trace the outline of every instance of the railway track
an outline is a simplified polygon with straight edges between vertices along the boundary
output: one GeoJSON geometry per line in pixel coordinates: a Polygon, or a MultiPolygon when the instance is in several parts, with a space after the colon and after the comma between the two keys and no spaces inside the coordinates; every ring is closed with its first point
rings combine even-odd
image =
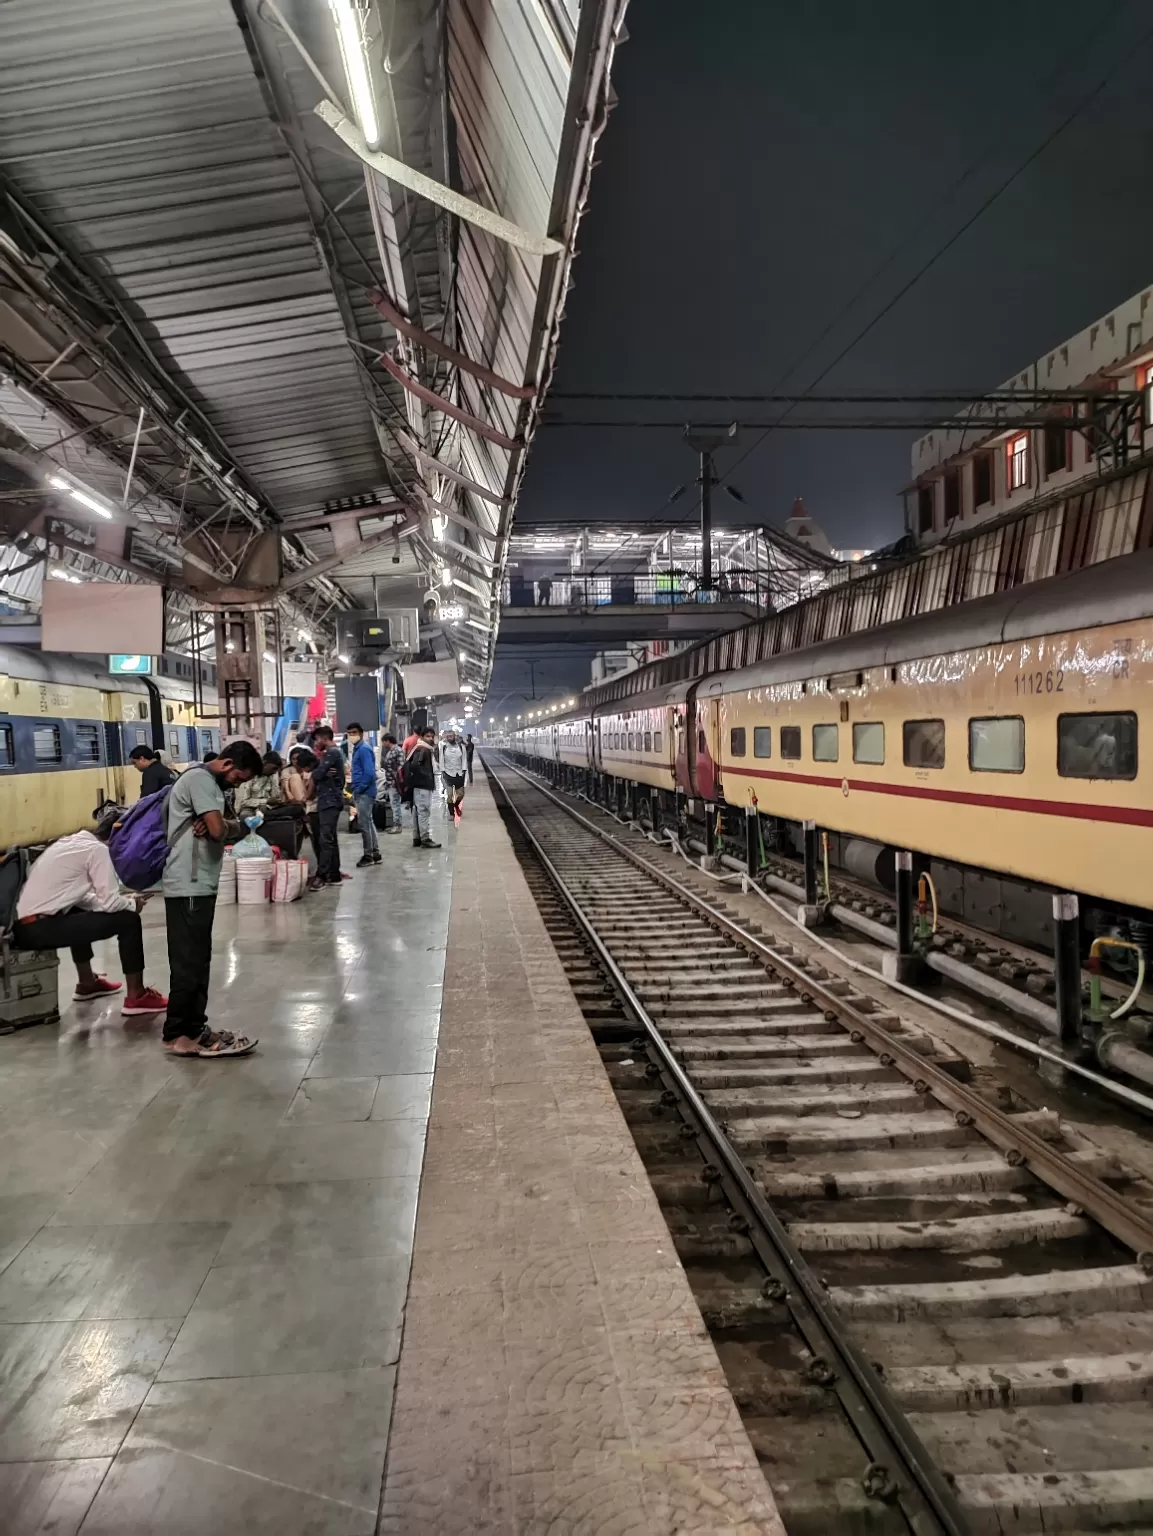
{"type": "Polygon", "coordinates": [[[965,1064],[773,936],[748,929],[714,895],[704,896],[616,838],[617,825],[591,807],[578,813],[505,762],[486,763],[504,798],[509,829],[646,1164],[746,1424],[792,1536],[812,1533],[1153,1531],[1153,1194],[1049,1112],[1022,1101],[1002,1085],[965,1083],[965,1064]]]}

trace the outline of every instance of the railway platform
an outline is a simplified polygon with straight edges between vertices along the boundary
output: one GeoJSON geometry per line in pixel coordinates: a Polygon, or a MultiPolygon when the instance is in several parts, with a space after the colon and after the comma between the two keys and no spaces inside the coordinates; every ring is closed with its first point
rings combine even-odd
{"type": "MultiPolygon", "coordinates": [[[[83,1536],[413,1533],[780,1532],[780,1523],[638,1156],[481,773],[458,831],[441,826],[442,852],[416,852],[407,838],[385,839],[385,864],[289,907],[221,908],[215,927],[213,1019],[261,1036],[260,1051],[242,1062],[173,1061],[161,1053],[158,1027],[68,1005],[59,1024],[0,1039],[0,1494],[5,1536],[83,1536]]],[[[148,979],[165,985],[163,911],[146,913],[148,979]]],[[[71,964],[62,956],[61,997],[71,995],[71,964]]]]}

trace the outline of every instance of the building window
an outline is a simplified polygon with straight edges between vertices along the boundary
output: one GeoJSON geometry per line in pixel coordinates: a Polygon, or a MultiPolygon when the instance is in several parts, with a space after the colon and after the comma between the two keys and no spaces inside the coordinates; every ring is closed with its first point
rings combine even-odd
{"type": "Polygon", "coordinates": [[[0,724],[0,768],[14,767],[15,763],[13,730],[11,724],[0,724]]]}
{"type": "Polygon", "coordinates": [[[746,730],[742,727],[733,727],[730,732],[730,752],[733,757],[744,757],[746,753],[746,730]]]}
{"type": "Polygon", "coordinates": [[[801,756],[801,728],[796,726],[785,726],[780,728],[779,738],[780,754],[783,759],[799,760],[801,756]]]}
{"type": "Polygon", "coordinates": [[[1027,433],[1022,433],[1008,440],[1006,447],[1007,482],[1010,493],[1029,484],[1029,439],[1027,433]]]}
{"type": "Polygon", "coordinates": [[[79,724],[75,728],[75,755],[78,763],[100,763],[100,741],[99,726],[79,724]]]}
{"type": "Polygon", "coordinates": [[[770,758],[772,754],[771,747],[771,727],[754,727],[754,758],[770,758]]]}
{"type": "Polygon", "coordinates": [[[973,475],[973,499],[975,508],[990,504],[994,501],[994,458],[991,452],[980,452],[974,456],[972,463],[973,475]]]}
{"type": "Polygon", "coordinates": [[[1067,714],[1058,716],[1058,772],[1060,776],[1091,779],[1135,779],[1137,771],[1137,717],[1134,712],[1114,714],[1067,714]]]}
{"type": "Polygon", "coordinates": [[[947,470],[944,476],[944,518],[946,526],[957,519],[961,514],[961,491],[960,474],[957,469],[947,470]]]}
{"type": "Polygon", "coordinates": [[[903,760],[905,765],[917,769],[927,768],[936,769],[943,768],[945,763],[945,725],[942,719],[909,720],[903,723],[903,760]]]}
{"type": "Polygon", "coordinates": [[[58,764],[62,761],[60,730],[57,725],[42,725],[34,728],[33,733],[34,760],[39,763],[58,764]]]}
{"type": "Polygon", "coordinates": [[[861,722],[853,725],[853,760],[857,763],[881,765],[885,760],[884,724],[880,722],[861,722]]]}
{"type": "Polygon", "coordinates": [[[995,772],[1022,773],[1025,765],[1025,729],[1023,717],[972,718],[969,722],[969,765],[972,772],[995,772]]]}
{"type": "Polygon", "coordinates": [[[839,755],[839,733],[838,726],[834,724],[819,724],[812,727],[812,742],[813,760],[819,762],[837,762],[839,755]]]}
{"type": "Polygon", "coordinates": [[[1044,428],[1044,457],[1045,475],[1048,477],[1069,467],[1069,430],[1063,421],[1049,421],[1044,428]]]}
{"type": "Polygon", "coordinates": [[[917,494],[918,532],[924,534],[931,532],[934,526],[934,491],[933,484],[919,487],[917,494]]]}

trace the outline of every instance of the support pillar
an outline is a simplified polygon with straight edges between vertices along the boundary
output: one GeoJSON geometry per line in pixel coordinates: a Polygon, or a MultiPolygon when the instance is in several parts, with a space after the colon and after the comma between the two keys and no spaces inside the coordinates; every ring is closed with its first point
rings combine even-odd
{"type": "Polygon", "coordinates": [[[818,900],[819,890],[819,835],[815,821],[803,822],[804,846],[804,901],[798,910],[798,918],[805,927],[815,927],[821,922],[822,910],[818,900]]]}
{"type": "Polygon", "coordinates": [[[1075,894],[1066,893],[1053,896],[1053,917],[1056,995],[1055,1000],[1060,1044],[1064,1049],[1075,1050],[1081,1042],[1082,1022],[1079,901],[1075,894]]]}
{"type": "Polygon", "coordinates": [[[705,822],[705,839],[707,856],[714,857],[716,853],[716,834],[715,830],[716,810],[715,805],[710,802],[704,802],[705,822]]]}
{"type": "Polygon", "coordinates": [[[749,805],[745,809],[746,871],[750,879],[755,879],[759,872],[760,855],[759,850],[759,820],[756,806],[749,805]]]}
{"type": "Polygon", "coordinates": [[[882,969],[885,975],[906,985],[915,985],[924,979],[925,969],[923,958],[914,950],[915,918],[913,859],[911,852],[898,850],[895,860],[895,890],[897,906],[897,922],[896,926],[897,950],[895,954],[887,953],[882,956],[882,969]]]}

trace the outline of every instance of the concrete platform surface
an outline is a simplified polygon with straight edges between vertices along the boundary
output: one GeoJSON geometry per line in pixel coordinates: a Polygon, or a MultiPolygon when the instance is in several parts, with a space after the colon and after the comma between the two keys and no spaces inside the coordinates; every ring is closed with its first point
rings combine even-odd
{"type": "Polygon", "coordinates": [[[779,1533],[783,1530],[635,1147],[488,790],[477,775],[457,845],[437,1068],[383,1497],[381,1531],[391,1536],[561,1536],[779,1533]]]}
{"type": "MultiPolygon", "coordinates": [[[[252,1536],[370,1536],[376,1529],[437,1039],[454,840],[441,823],[442,852],[415,851],[408,836],[381,838],[384,864],[290,906],[218,909],[211,1000],[214,1021],[260,1036],[259,1053],[241,1061],[176,1061],[162,1053],[156,1021],[120,1019],[119,1003],[64,1005],[62,1023],[0,1038],[0,1531],[5,1536],[252,1536]]],[[[167,983],[163,906],[148,906],[145,918],[148,979],[163,989],[167,983]]],[[[62,1001],[71,998],[76,976],[66,953],[60,974],[62,1001]]],[[[97,967],[119,978],[115,946],[101,946],[97,967]]],[[[351,871],[360,839],[344,838],[341,856],[351,871]]]]}
{"type": "MultiPolygon", "coordinates": [[[[416,852],[407,836],[382,839],[384,865],[288,907],[220,908],[215,928],[212,1021],[260,1035],[260,1052],[241,1062],[174,1061],[162,1053],[156,1022],[120,1019],[118,1003],[64,1006],[61,1024],[0,1038],[0,1533],[4,1536],[450,1536],[780,1532],[779,1522],[639,1160],[481,775],[458,832],[437,821],[442,852],[416,852]]],[[[145,909],[148,980],[167,984],[162,906],[145,909]]],[[[62,956],[61,997],[71,998],[75,972],[62,956]]],[[[115,950],[106,945],[97,967],[119,977],[115,950]]],[[[351,870],[360,843],[344,839],[344,864],[351,870]]]]}

